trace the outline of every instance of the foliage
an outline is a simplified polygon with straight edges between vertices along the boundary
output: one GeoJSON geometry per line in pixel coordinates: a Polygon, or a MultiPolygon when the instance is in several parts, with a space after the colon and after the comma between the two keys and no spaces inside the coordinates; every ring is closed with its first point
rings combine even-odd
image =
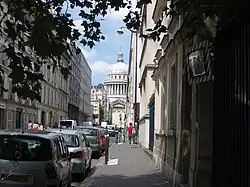
{"type": "Polygon", "coordinates": [[[104,106],[100,105],[99,110],[99,122],[103,122],[106,121],[105,116],[105,110],[104,106]]]}
{"type": "MultiPolygon", "coordinates": [[[[58,66],[66,79],[70,73],[70,68],[64,67],[62,63],[62,55],[67,52],[72,55],[69,42],[73,43],[79,39],[81,44],[93,48],[95,43],[105,39],[100,28],[100,17],[107,15],[109,9],[118,10],[126,7],[130,8],[131,4],[130,0],[45,0],[2,0],[0,8],[1,15],[0,20],[1,26],[1,35],[5,38],[4,43],[4,48],[1,52],[8,57],[9,62],[9,67],[12,71],[9,75],[12,81],[12,92],[17,94],[22,99],[30,98],[32,100],[40,100],[41,81],[45,81],[43,76],[40,70],[43,64],[48,64],[54,68],[58,66]],[[76,28],[69,12],[70,9],[79,9],[79,15],[82,19],[83,34],[76,28]],[[31,55],[31,50],[33,51],[31,55]]],[[[1,84],[3,87],[3,70],[1,67],[1,84]]]]}
{"type": "MultiPolygon", "coordinates": [[[[5,38],[4,43],[4,48],[1,52],[7,55],[10,63],[8,67],[12,70],[9,76],[12,81],[12,92],[17,94],[22,99],[30,98],[32,100],[40,100],[41,81],[45,81],[41,71],[42,65],[47,64],[55,69],[57,66],[66,79],[70,73],[70,63],[65,67],[62,63],[62,56],[65,52],[73,56],[69,42],[75,45],[75,41],[80,41],[83,46],[87,46],[93,48],[96,43],[105,39],[101,31],[101,25],[100,20],[108,14],[109,10],[113,10],[118,11],[122,8],[127,8],[130,10],[127,16],[123,20],[128,29],[132,31],[138,31],[141,24],[141,19],[139,10],[132,10],[131,4],[131,0],[13,0],[9,1],[5,0],[1,0],[0,11],[1,35],[5,38]],[[72,9],[79,10],[79,16],[82,20],[83,33],[81,34],[75,26],[69,10],[72,9]]],[[[171,1],[169,8],[166,3],[171,0],[164,0],[166,7],[163,11],[167,15],[174,16],[180,12],[189,11],[194,13],[189,25],[191,32],[195,33],[201,28],[205,28],[204,19],[211,18],[216,18],[219,16],[214,16],[219,12],[214,12],[214,9],[207,11],[201,5],[194,5],[190,11],[190,5],[195,0],[185,0],[171,1]]],[[[159,40],[161,33],[167,32],[167,29],[160,19],[154,28],[148,28],[146,34],[142,37],[150,37],[154,40],[159,40]]],[[[139,0],[136,7],[139,8],[144,4],[152,3],[152,0],[139,0]]],[[[0,77],[0,85],[3,85],[3,69],[0,68],[1,72],[0,77]]]]}

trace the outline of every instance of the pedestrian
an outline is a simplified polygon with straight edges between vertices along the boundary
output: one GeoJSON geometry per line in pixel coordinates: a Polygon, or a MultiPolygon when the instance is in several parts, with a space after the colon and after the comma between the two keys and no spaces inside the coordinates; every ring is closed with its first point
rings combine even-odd
{"type": "Polygon", "coordinates": [[[33,125],[31,120],[30,119],[27,125],[27,129],[29,130],[33,129],[33,125]]]}
{"type": "Polygon", "coordinates": [[[127,142],[126,141],[126,129],[125,126],[122,130],[123,139],[123,143],[127,142]]]}
{"type": "Polygon", "coordinates": [[[134,128],[132,123],[130,123],[128,128],[127,128],[129,143],[130,147],[132,147],[133,141],[133,130],[134,128]]]}
{"type": "Polygon", "coordinates": [[[56,121],[55,124],[54,123],[53,128],[58,128],[58,123],[56,121]]]}
{"type": "Polygon", "coordinates": [[[37,131],[38,129],[39,131],[39,127],[38,122],[37,122],[33,124],[33,130],[37,131]]]}
{"type": "Polygon", "coordinates": [[[119,128],[118,133],[118,143],[121,143],[122,135],[122,128],[119,128]]]}
{"type": "Polygon", "coordinates": [[[42,124],[39,124],[39,130],[44,130],[44,128],[42,124]]]}

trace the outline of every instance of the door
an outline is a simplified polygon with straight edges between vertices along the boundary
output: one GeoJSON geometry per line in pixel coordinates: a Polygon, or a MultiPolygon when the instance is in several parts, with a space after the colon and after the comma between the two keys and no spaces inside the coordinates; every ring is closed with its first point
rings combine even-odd
{"type": "Polygon", "coordinates": [[[16,128],[19,129],[21,128],[21,112],[22,114],[21,109],[17,109],[16,114],[16,128]]]}
{"type": "Polygon", "coordinates": [[[57,158],[56,163],[58,167],[58,171],[60,176],[61,176],[61,182],[62,180],[65,184],[66,182],[66,181],[68,177],[68,173],[70,165],[69,164],[69,160],[67,159],[67,155],[65,155],[66,151],[64,145],[64,143],[63,143],[61,138],[63,137],[57,137],[54,139],[54,143],[56,150],[57,154],[57,158]]]}
{"type": "Polygon", "coordinates": [[[153,151],[154,145],[154,122],[155,110],[155,106],[154,101],[149,107],[149,150],[153,151]]]}
{"type": "Polygon", "coordinates": [[[89,160],[89,152],[88,147],[86,143],[86,141],[83,135],[80,135],[80,139],[82,143],[81,144],[82,148],[84,152],[85,158],[85,162],[86,166],[85,164],[85,170],[87,166],[88,166],[89,160]]]}

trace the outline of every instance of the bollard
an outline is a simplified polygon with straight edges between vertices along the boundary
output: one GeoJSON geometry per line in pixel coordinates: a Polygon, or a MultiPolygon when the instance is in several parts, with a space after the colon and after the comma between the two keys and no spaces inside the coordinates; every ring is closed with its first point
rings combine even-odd
{"type": "Polygon", "coordinates": [[[105,164],[107,165],[109,158],[109,137],[107,137],[105,143],[105,164]]]}

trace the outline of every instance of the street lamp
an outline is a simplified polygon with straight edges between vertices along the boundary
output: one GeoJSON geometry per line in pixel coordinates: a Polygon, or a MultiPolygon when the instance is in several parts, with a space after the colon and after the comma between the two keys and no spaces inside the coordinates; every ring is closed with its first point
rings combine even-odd
{"type": "Polygon", "coordinates": [[[138,31],[131,30],[126,27],[122,26],[124,27],[120,27],[117,31],[118,36],[119,35],[123,35],[124,33],[124,29],[128,29],[133,35],[133,32],[136,36],[135,47],[136,48],[135,51],[135,90],[134,88],[135,92],[133,93],[135,93],[134,108],[134,124],[138,122],[137,116],[138,118],[137,113],[138,109],[136,108],[138,107],[137,102],[137,58],[138,54],[137,56],[138,52],[137,53],[138,49],[138,31]]]}

